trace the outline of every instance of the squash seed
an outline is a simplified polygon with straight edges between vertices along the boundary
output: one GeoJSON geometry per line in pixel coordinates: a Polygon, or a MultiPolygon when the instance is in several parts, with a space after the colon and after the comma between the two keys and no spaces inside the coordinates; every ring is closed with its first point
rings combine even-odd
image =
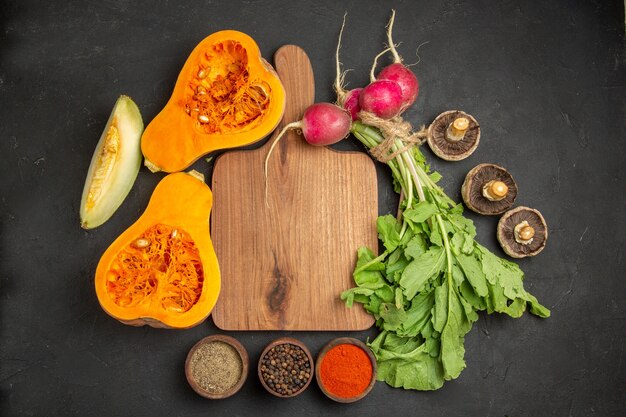
{"type": "Polygon", "coordinates": [[[135,248],[142,249],[147,247],[150,245],[150,241],[146,239],[140,238],[141,239],[136,239],[132,244],[135,248]]]}

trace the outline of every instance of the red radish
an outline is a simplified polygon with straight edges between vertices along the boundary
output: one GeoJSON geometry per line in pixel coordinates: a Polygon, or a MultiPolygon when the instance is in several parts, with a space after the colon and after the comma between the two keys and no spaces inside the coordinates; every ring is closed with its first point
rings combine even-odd
{"type": "MultiPolygon", "coordinates": [[[[402,59],[399,55],[393,42],[392,35],[392,30],[396,11],[392,10],[392,14],[388,25],[387,34],[389,47],[375,57],[370,74],[370,79],[372,84],[382,81],[389,81],[397,84],[400,89],[401,95],[401,102],[397,112],[392,117],[401,113],[413,104],[418,94],[419,87],[417,78],[412,71],[402,64],[402,59]],[[374,78],[374,74],[378,59],[390,50],[394,58],[394,63],[386,67],[374,78]]],[[[394,104],[390,102],[388,112],[390,115],[394,104]]],[[[373,111],[371,112],[384,119],[389,118],[380,115],[373,111]]],[[[362,102],[360,107],[365,108],[362,102]]]]}
{"type": "Polygon", "coordinates": [[[304,137],[307,142],[312,145],[321,146],[333,144],[340,141],[349,134],[352,120],[350,114],[344,109],[334,104],[326,103],[317,103],[308,107],[304,112],[302,120],[287,124],[281,131],[272,144],[265,159],[265,178],[267,183],[268,161],[275,147],[287,131],[296,129],[301,130],[304,137]]]}
{"type": "Polygon", "coordinates": [[[378,74],[377,79],[380,80],[388,80],[396,82],[400,86],[402,93],[402,109],[405,109],[411,106],[416,100],[419,90],[419,86],[418,81],[414,73],[401,63],[400,62],[396,62],[386,67],[378,74]]]}
{"type": "MultiPolygon", "coordinates": [[[[305,139],[310,145],[323,146],[333,144],[345,138],[349,133],[351,125],[351,121],[350,114],[345,110],[333,104],[327,103],[317,103],[310,106],[306,109],[300,122],[295,122],[298,124],[294,128],[301,129],[305,139]]],[[[279,142],[277,138],[273,145],[279,142]]]]}
{"type": "Polygon", "coordinates": [[[359,103],[362,110],[373,114],[382,119],[389,119],[399,114],[403,106],[402,95],[402,89],[395,81],[385,80],[378,80],[371,83],[362,90],[360,96],[359,103]]]}
{"type": "Polygon", "coordinates": [[[351,90],[346,93],[345,98],[343,102],[343,108],[347,110],[350,114],[353,121],[358,119],[358,114],[361,110],[359,101],[361,92],[362,92],[363,88],[358,88],[351,90]]]}

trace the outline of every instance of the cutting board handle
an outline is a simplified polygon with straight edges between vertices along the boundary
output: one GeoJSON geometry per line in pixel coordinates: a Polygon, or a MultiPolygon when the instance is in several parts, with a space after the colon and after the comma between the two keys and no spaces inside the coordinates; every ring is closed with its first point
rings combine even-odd
{"type": "MultiPolygon", "coordinates": [[[[314,77],[311,63],[305,51],[301,48],[295,45],[284,45],[278,49],[274,55],[274,60],[275,68],[285,89],[286,95],[286,100],[284,117],[271,137],[263,147],[269,147],[284,126],[292,122],[300,120],[306,108],[314,103],[315,95],[315,90],[314,77]]],[[[278,145],[281,152],[284,156],[287,147],[295,141],[299,142],[303,142],[302,137],[295,132],[288,132],[278,145]]]]}

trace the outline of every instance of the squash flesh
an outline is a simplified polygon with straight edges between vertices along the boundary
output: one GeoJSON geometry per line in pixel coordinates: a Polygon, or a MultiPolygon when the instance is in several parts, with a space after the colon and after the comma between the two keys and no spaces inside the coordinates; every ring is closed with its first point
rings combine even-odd
{"type": "Polygon", "coordinates": [[[106,222],[114,213],[129,193],[136,178],[141,164],[141,156],[140,141],[143,130],[143,123],[140,112],[136,105],[129,97],[122,96],[117,100],[92,157],[81,199],[80,212],[81,226],[86,229],[94,228],[106,222]]]}
{"type": "Polygon", "coordinates": [[[188,233],[181,228],[160,224],[152,226],[118,253],[107,274],[106,290],[110,299],[121,307],[132,307],[155,303],[157,308],[161,308],[167,311],[179,313],[187,311],[196,304],[200,297],[204,277],[203,270],[198,250],[188,233]]]}
{"type": "Polygon", "coordinates": [[[205,53],[200,55],[191,78],[185,99],[184,110],[192,121],[197,129],[207,134],[228,134],[234,132],[245,132],[253,129],[263,122],[267,109],[270,104],[271,87],[261,79],[255,79],[248,69],[248,62],[247,51],[241,43],[234,41],[225,41],[212,44],[205,53]]]}

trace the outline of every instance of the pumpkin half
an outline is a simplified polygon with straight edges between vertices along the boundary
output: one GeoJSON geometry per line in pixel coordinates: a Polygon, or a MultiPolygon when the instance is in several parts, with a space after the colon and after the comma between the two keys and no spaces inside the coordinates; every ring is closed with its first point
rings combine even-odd
{"type": "Polygon", "coordinates": [[[218,149],[237,147],[254,143],[272,132],[281,120],[285,106],[285,92],[280,80],[270,64],[261,57],[258,46],[252,38],[238,31],[226,30],[212,34],[199,43],[189,56],[180,73],[171,97],[166,105],[148,126],[142,136],[141,147],[146,166],[152,171],[176,172],[185,169],[203,155],[218,149]]]}
{"type": "Polygon", "coordinates": [[[167,176],[158,184],[143,215],[111,244],[101,258],[96,271],[95,282],[97,296],[101,306],[109,315],[126,324],[138,326],[145,325],[170,328],[187,328],[197,325],[206,319],[216,303],[220,289],[220,273],[218,263],[209,233],[209,217],[212,204],[212,193],[204,181],[186,173],[175,173],[167,176]]]}

